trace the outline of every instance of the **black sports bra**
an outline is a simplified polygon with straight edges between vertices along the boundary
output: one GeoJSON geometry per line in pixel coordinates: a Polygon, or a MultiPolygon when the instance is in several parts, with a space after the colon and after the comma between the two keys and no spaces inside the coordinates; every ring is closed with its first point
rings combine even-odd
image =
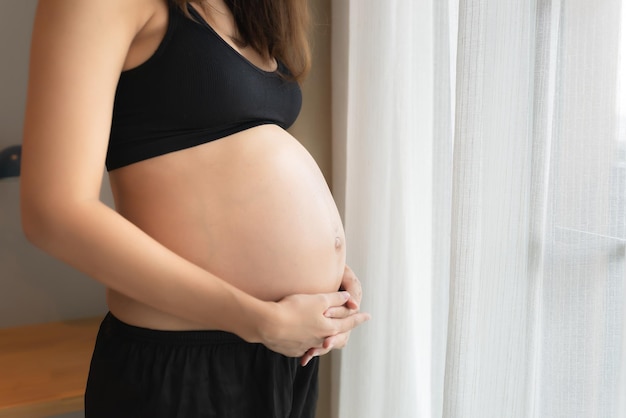
{"type": "Polygon", "coordinates": [[[116,91],[106,163],[108,171],[150,158],[202,144],[263,124],[275,124],[285,129],[293,124],[301,108],[302,98],[299,84],[281,77],[287,70],[280,62],[277,72],[267,72],[254,65],[222,39],[190,5],[188,10],[197,22],[186,17],[180,9],[170,2],[167,32],[155,53],[144,63],[121,74],[116,91]]]}

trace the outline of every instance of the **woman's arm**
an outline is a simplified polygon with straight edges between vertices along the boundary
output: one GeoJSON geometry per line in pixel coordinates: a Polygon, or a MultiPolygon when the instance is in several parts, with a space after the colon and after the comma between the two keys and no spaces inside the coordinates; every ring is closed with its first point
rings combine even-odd
{"type": "Polygon", "coordinates": [[[163,311],[207,326],[233,332],[250,342],[261,342],[274,350],[290,356],[300,356],[310,347],[317,346],[325,337],[345,332],[368,318],[359,314],[341,319],[326,318],[323,314],[329,307],[342,305],[347,300],[343,293],[320,295],[295,295],[277,303],[260,301],[170,251],[100,201],[99,195],[110,127],[116,85],[131,43],[148,18],[156,0],[41,0],[37,10],[33,35],[23,149],[21,190],[22,222],[26,236],[37,246],[106,285],[134,299],[163,311]]]}

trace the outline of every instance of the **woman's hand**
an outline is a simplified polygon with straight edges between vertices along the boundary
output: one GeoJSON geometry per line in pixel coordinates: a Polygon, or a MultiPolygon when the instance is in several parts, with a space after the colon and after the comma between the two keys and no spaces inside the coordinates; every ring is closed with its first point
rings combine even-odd
{"type": "Polygon", "coordinates": [[[274,304],[274,308],[269,320],[261,325],[262,343],[272,350],[291,357],[303,357],[311,347],[323,347],[327,339],[337,336],[343,342],[343,335],[348,334],[351,330],[369,319],[369,314],[356,312],[345,307],[352,295],[346,291],[332,293],[308,295],[303,294],[291,295],[274,304]]]}
{"type": "MultiPolygon", "coordinates": [[[[337,307],[332,307],[327,310],[325,316],[332,318],[346,318],[358,312],[360,308],[360,304],[362,297],[362,287],[358,278],[347,264],[344,269],[344,273],[341,284],[340,289],[349,293],[351,295],[344,305],[337,307]]],[[[349,339],[351,330],[332,336],[326,337],[320,346],[313,346],[301,357],[301,363],[304,367],[314,357],[326,354],[333,349],[341,349],[346,345],[349,339]]]]}
{"type": "Polygon", "coordinates": [[[358,311],[362,297],[362,287],[360,282],[358,278],[347,264],[344,269],[344,273],[342,279],[340,290],[347,291],[350,295],[350,299],[346,302],[345,306],[349,309],[356,311],[358,311]]]}

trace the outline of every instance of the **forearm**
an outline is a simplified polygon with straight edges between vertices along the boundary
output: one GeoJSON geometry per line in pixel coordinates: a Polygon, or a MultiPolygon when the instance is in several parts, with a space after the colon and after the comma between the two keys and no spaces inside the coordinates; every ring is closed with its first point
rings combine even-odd
{"type": "Polygon", "coordinates": [[[40,210],[36,210],[38,203],[26,203],[23,218],[25,232],[32,242],[46,252],[60,259],[109,287],[134,299],[168,313],[206,326],[232,332],[249,341],[260,341],[258,323],[268,312],[270,305],[249,295],[169,250],[111,209],[98,201],[59,204],[40,210]]]}

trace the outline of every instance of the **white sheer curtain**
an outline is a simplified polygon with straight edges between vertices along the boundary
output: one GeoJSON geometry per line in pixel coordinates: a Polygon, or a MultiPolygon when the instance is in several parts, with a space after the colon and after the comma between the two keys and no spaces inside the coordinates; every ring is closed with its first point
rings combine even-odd
{"type": "Polygon", "coordinates": [[[377,317],[352,337],[352,349],[337,359],[340,382],[338,412],[340,417],[402,417],[409,411],[426,417],[430,412],[430,383],[432,287],[430,279],[432,254],[431,237],[432,211],[428,200],[432,193],[432,141],[422,141],[415,138],[432,138],[433,67],[429,59],[421,58],[433,54],[433,28],[431,3],[411,1],[361,1],[333,3],[333,20],[343,12],[347,14],[349,25],[335,22],[334,28],[348,30],[347,47],[334,55],[333,87],[338,100],[344,103],[346,114],[333,119],[335,137],[346,139],[334,143],[333,156],[346,156],[341,163],[333,166],[333,182],[337,198],[344,211],[350,262],[362,276],[367,292],[362,303],[377,317]],[[400,46],[408,41],[418,53],[407,54],[400,46]],[[405,392],[408,396],[380,396],[387,391],[405,392]],[[372,280],[378,284],[375,289],[368,286],[372,280]]]}
{"type": "Polygon", "coordinates": [[[363,306],[374,318],[355,333],[348,347],[334,357],[334,416],[342,418],[460,417],[465,418],[626,417],[626,110],[626,47],[622,0],[342,0],[333,2],[334,191],[344,215],[348,244],[348,262],[361,278],[365,289],[363,306]]]}

